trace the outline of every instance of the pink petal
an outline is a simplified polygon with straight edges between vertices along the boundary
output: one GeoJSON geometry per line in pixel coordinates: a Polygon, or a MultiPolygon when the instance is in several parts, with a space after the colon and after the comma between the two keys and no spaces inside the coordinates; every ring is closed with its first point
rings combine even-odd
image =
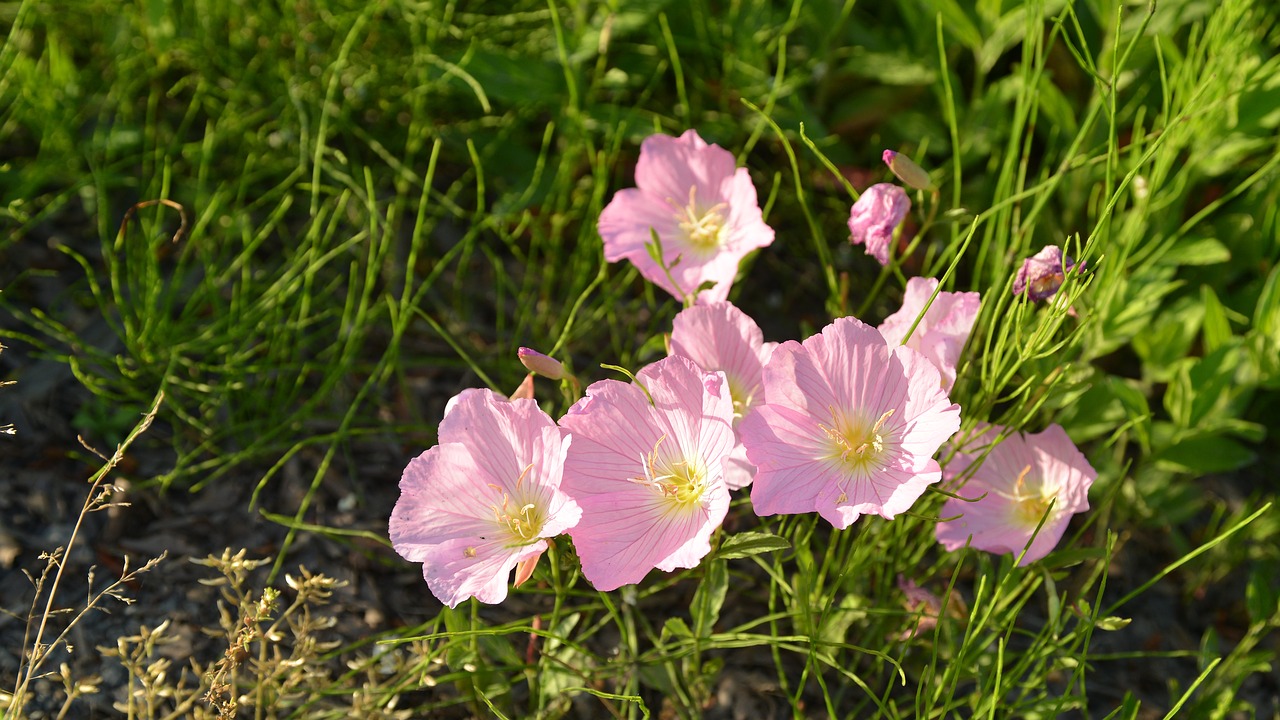
{"type": "MultiPolygon", "coordinates": [[[[1060,426],[1052,425],[1042,433],[1027,435],[1013,433],[992,448],[960,491],[965,497],[981,498],[969,503],[953,499],[943,505],[943,516],[961,515],[958,519],[939,523],[936,529],[937,538],[948,550],[960,547],[972,536],[972,546],[989,552],[1019,554],[1031,542],[1019,565],[1025,565],[1044,557],[1058,544],[1073,514],[1088,509],[1087,491],[1097,475],[1060,426]],[[1043,498],[1048,512],[1039,533],[1032,537],[1039,519],[1017,498],[1028,497],[1043,498]],[[1052,507],[1046,502],[1052,497],[1052,507]]],[[[952,463],[960,468],[947,473],[958,475],[978,457],[961,454],[952,463]]],[[[993,437],[1004,429],[992,425],[983,435],[993,437]]]]}
{"type": "Polygon", "coordinates": [[[838,471],[814,460],[826,451],[826,435],[819,426],[819,421],[807,413],[770,401],[756,409],[741,422],[740,430],[748,458],[757,468],[756,481],[752,484],[751,499],[756,515],[797,514],[816,511],[817,499],[826,487],[838,483],[842,478],[838,471]],[[771,479],[765,483],[757,482],[762,476],[771,479]]]}
{"type": "Polygon", "coordinates": [[[607,206],[601,212],[598,222],[598,230],[604,240],[605,259],[611,263],[627,258],[649,279],[662,273],[652,259],[646,246],[652,242],[652,235],[655,230],[662,240],[666,261],[671,262],[676,256],[676,247],[672,241],[679,231],[676,209],[672,208],[665,200],[639,189],[634,188],[617,191],[607,206]]]}
{"type": "Polygon", "coordinates": [[[435,597],[452,607],[471,596],[485,602],[500,602],[506,595],[510,572],[522,561],[539,555],[547,546],[543,539],[563,532],[578,522],[582,509],[559,489],[565,456],[571,443],[532,400],[509,401],[488,390],[467,390],[451,400],[438,430],[442,442],[408,463],[400,482],[401,494],[390,517],[389,532],[395,550],[409,561],[423,562],[423,575],[435,597]],[[531,511],[519,535],[504,518],[520,514],[527,506],[531,511]]]}
{"type": "Polygon", "coordinates": [[[888,264],[888,252],[894,231],[905,218],[911,207],[911,202],[902,188],[888,183],[873,185],[863,193],[851,208],[848,224],[852,244],[865,244],[865,250],[883,265],[888,264]]]}
{"type": "Polygon", "coordinates": [[[670,344],[670,354],[683,356],[693,360],[704,372],[724,371],[736,402],[745,410],[763,397],[763,364],[773,348],[766,349],[761,330],[753,320],[731,303],[719,302],[685,309],[674,318],[670,344]]]}
{"type": "Polygon", "coordinates": [[[817,512],[841,529],[863,514],[877,514],[889,519],[906,510],[930,484],[940,480],[941,471],[931,457],[959,426],[959,410],[940,390],[937,371],[922,356],[906,348],[889,349],[881,333],[853,318],[840,318],[801,344],[790,342],[777,346],[763,370],[766,401],[740,422],[740,432],[750,461],[758,467],[751,498],[757,514],[817,512]],[[845,459],[854,448],[836,443],[867,442],[859,448],[873,448],[863,461],[845,459]],[[835,433],[853,432],[856,436],[840,436],[835,433]]]}
{"type": "Polygon", "coordinates": [[[565,488],[583,509],[583,520],[571,530],[585,576],[597,589],[607,590],[639,581],[654,567],[665,570],[693,566],[710,550],[709,536],[722,521],[728,505],[728,491],[723,482],[723,461],[733,446],[732,405],[722,373],[705,374],[687,358],[675,356],[658,361],[642,370],[636,378],[648,391],[647,397],[639,386],[610,380],[595,383],[587,389],[587,397],[575,404],[561,421],[561,427],[575,438],[565,465],[565,488]],[[649,475],[647,457],[660,455],[663,467],[698,468],[707,488],[698,500],[677,505],[643,480],[649,475]]]}
{"type": "Polygon", "coordinates": [[[940,372],[944,390],[949,390],[954,383],[956,368],[980,307],[980,295],[974,292],[962,293],[940,292],[926,311],[925,307],[937,286],[937,279],[911,278],[908,282],[901,309],[884,320],[879,329],[891,346],[899,345],[919,316],[924,313],[906,345],[926,356],[940,372]]]}
{"type": "Polygon", "coordinates": [[[647,280],[683,300],[708,282],[711,288],[697,292],[697,303],[723,301],[728,295],[743,255],[773,242],[774,232],[764,223],[749,172],[736,167],[734,157],[723,148],[705,143],[691,130],[678,139],[658,134],[644,140],[636,170],[637,188],[619,191],[602,213],[598,224],[608,262],[629,259],[647,280]],[[690,240],[690,217],[715,219],[715,241],[697,245],[690,240]],[[659,235],[665,269],[651,257],[647,248],[655,231],[659,235]]]}
{"type": "Polygon", "coordinates": [[[724,460],[724,480],[726,487],[730,490],[737,490],[748,486],[752,483],[757,468],[747,459],[745,446],[739,441],[724,460]]]}
{"type": "Polygon", "coordinates": [[[723,185],[736,174],[736,161],[731,153],[717,145],[705,143],[695,130],[690,129],[678,138],[659,134],[651,135],[643,141],[635,173],[636,184],[641,189],[662,200],[673,200],[682,205],[688,198],[691,187],[695,187],[698,197],[716,202],[723,198],[723,185]]]}

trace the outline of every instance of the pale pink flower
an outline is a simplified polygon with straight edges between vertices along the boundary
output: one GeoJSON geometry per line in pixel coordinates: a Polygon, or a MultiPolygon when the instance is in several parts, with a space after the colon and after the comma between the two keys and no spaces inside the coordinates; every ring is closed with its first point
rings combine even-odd
{"type": "MultiPolygon", "coordinates": [[[[705,372],[724,371],[733,403],[735,428],[755,404],[763,401],[762,368],[778,343],[764,342],[762,333],[756,322],[728,301],[685,309],[675,316],[670,341],[670,354],[690,358],[705,372]]],[[[726,461],[725,482],[730,489],[738,489],[751,483],[756,468],[747,461],[745,447],[738,441],[726,461]]]]}
{"type": "Polygon", "coordinates": [[[848,316],[839,319],[802,343],[791,341],[779,345],[764,368],[765,401],[742,421],[740,429],[749,459],[758,469],[752,488],[752,501],[757,515],[817,512],[838,528],[845,528],[864,513],[891,518],[908,509],[927,487],[941,478],[940,466],[931,456],[959,427],[959,407],[948,400],[935,367],[919,353],[905,346],[890,347],[876,329],[848,316]]]}
{"type": "Polygon", "coordinates": [[[565,465],[564,488],[584,510],[582,521],[571,531],[585,577],[602,592],[638,582],[654,567],[665,571],[694,567],[710,550],[710,536],[726,515],[730,496],[723,480],[723,460],[734,445],[732,402],[723,373],[704,373],[689,359],[672,355],[644,368],[637,376],[638,385],[612,380],[595,382],[559,423],[574,438],[565,465]]]}
{"type": "Polygon", "coordinates": [[[508,400],[486,389],[467,389],[450,401],[438,431],[439,443],[408,463],[400,483],[401,494],[391,514],[389,532],[394,548],[404,559],[423,563],[423,574],[432,593],[450,608],[471,597],[490,604],[505,600],[510,572],[521,565],[517,584],[527,577],[550,539],[574,526],[582,515],[577,503],[560,489],[565,456],[571,442],[533,400],[508,400]]]}
{"type": "Polygon", "coordinates": [[[911,202],[902,188],[889,183],[871,185],[852,206],[848,223],[852,244],[865,244],[865,252],[873,256],[883,265],[888,264],[888,254],[894,231],[905,218],[911,207],[911,202]]]}
{"type": "MultiPolygon", "coordinates": [[[[970,502],[950,498],[940,511],[945,518],[960,515],[958,519],[939,523],[936,527],[937,540],[949,550],[954,550],[970,542],[972,546],[993,553],[1018,555],[1030,544],[1018,565],[1026,565],[1046,556],[1059,543],[1072,515],[1089,509],[1087,492],[1098,475],[1060,426],[1055,424],[1038,434],[1012,433],[992,448],[960,490],[965,497],[982,499],[970,502]],[[1043,517],[1044,521],[1039,533],[1032,536],[1043,517]]],[[[948,466],[948,477],[961,476],[982,454],[980,448],[971,454],[958,454],[948,466]]],[[[987,446],[1005,429],[992,425],[984,435],[987,446]]]]}
{"type": "Polygon", "coordinates": [[[691,129],[678,138],[652,134],[643,141],[635,173],[637,187],[618,191],[600,215],[598,227],[607,261],[629,260],[645,278],[683,301],[696,293],[698,303],[726,300],[741,259],[750,251],[773,243],[774,231],[763,221],[755,189],[746,168],[737,168],[732,154],[715,144],[708,145],[691,129]],[[660,240],[666,272],[654,259],[646,246],[651,244],[654,231],[660,240]],[[710,289],[697,292],[704,282],[715,283],[710,289]]]}
{"type": "Polygon", "coordinates": [[[1034,301],[1042,301],[1055,295],[1065,279],[1065,274],[1071,271],[1076,264],[1071,257],[1063,255],[1061,248],[1055,245],[1049,245],[1033,256],[1025,259],[1023,264],[1016,273],[1012,289],[1015,296],[1025,296],[1034,301]]]}
{"type": "Polygon", "coordinates": [[[925,312],[925,307],[938,285],[937,279],[913,277],[908,281],[901,309],[884,320],[878,328],[890,346],[901,344],[917,318],[923,315],[905,345],[921,353],[940,371],[943,389],[949,392],[954,384],[957,365],[979,311],[981,294],[974,292],[939,292],[925,312]]]}

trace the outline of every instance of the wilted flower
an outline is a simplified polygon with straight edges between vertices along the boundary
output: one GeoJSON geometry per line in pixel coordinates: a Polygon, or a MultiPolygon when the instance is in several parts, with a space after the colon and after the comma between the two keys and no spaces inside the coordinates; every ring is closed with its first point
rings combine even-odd
{"type": "Polygon", "coordinates": [[[888,252],[895,230],[910,210],[911,202],[902,188],[889,183],[879,183],[868,188],[852,206],[848,225],[851,235],[851,243],[864,244],[866,253],[872,255],[883,265],[888,264],[888,252]]]}
{"type": "Polygon", "coordinates": [[[931,456],[959,427],[959,406],[951,404],[941,387],[939,373],[925,357],[905,346],[890,347],[876,329],[850,317],[840,318],[801,344],[791,341],[779,345],[764,368],[765,402],[743,419],[740,429],[749,460],[758,467],[751,498],[757,515],[817,512],[838,528],[845,528],[864,513],[891,518],[909,508],[928,486],[941,478],[940,466],[931,456]]]}
{"type": "Polygon", "coordinates": [[[935,628],[941,611],[941,600],[936,595],[900,573],[897,578],[897,586],[903,593],[905,597],[905,608],[910,613],[919,613],[916,623],[913,627],[904,630],[893,639],[900,641],[905,641],[935,628]]]}
{"type": "Polygon", "coordinates": [[[407,560],[423,563],[423,574],[433,595],[452,608],[470,596],[489,604],[505,600],[510,572],[520,566],[516,584],[526,580],[550,538],[573,527],[582,515],[577,503],[560,489],[564,460],[571,442],[533,400],[508,400],[486,389],[467,389],[450,401],[439,427],[439,443],[408,463],[400,483],[401,494],[390,516],[390,537],[397,552],[407,560]]]}
{"type": "Polygon", "coordinates": [[[1016,274],[1013,285],[1013,292],[1016,297],[1024,295],[1033,301],[1045,300],[1055,295],[1062,284],[1066,273],[1071,271],[1075,264],[1072,258],[1063,255],[1061,248],[1055,245],[1049,245],[1033,256],[1025,259],[1023,264],[1016,274]]]}
{"type": "MultiPolygon", "coordinates": [[[[972,538],[971,546],[997,554],[1011,553],[1016,556],[1031,542],[1019,564],[1026,565],[1047,555],[1058,543],[1072,515],[1089,509],[1087,494],[1097,474],[1060,425],[1055,424],[1038,434],[1013,433],[992,448],[961,490],[968,497],[982,497],[975,501],[949,499],[943,506],[942,515],[961,517],[936,525],[936,537],[949,551],[961,547],[972,538]],[[1043,517],[1045,521],[1033,541],[1032,536],[1043,517]]],[[[957,455],[948,468],[948,477],[958,477],[979,458],[980,452],[957,455]]],[[[983,435],[989,445],[1004,428],[992,425],[983,435]]]]}
{"type": "Polygon", "coordinates": [[[706,143],[691,129],[678,138],[656,134],[644,139],[635,172],[636,188],[619,190],[599,217],[598,228],[604,243],[605,258],[611,263],[626,258],[650,281],[683,301],[697,292],[698,303],[726,299],[741,260],[749,251],[772,244],[775,232],[763,222],[754,186],[746,169],[737,167],[733,155],[717,145],[706,143]],[[662,266],[650,254],[653,233],[657,234],[662,250],[662,266]],[[698,293],[698,288],[706,281],[715,285],[698,293]]]}
{"type": "MultiPolygon", "coordinates": [[[[670,354],[690,358],[705,372],[724,371],[733,403],[735,427],[754,405],[763,400],[762,368],[778,343],[764,343],[762,331],[751,318],[728,301],[685,309],[675,317],[670,342],[670,354]]],[[[725,481],[729,489],[737,489],[750,484],[756,468],[747,461],[745,449],[739,440],[726,460],[725,481]]]]}
{"type": "Polygon", "coordinates": [[[886,149],[882,154],[882,160],[888,166],[895,176],[905,184],[917,190],[928,191],[935,189],[929,173],[905,155],[886,149]]]}
{"type": "Polygon", "coordinates": [[[517,353],[518,359],[529,371],[553,380],[558,380],[564,377],[565,373],[562,363],[542,353],[527,347],[519,347],[517,353]]]}
{"type": "Polygon", "coordinates": [[[901,309],[884,320],[879,329],[891,346],[901,344],[912,325],[924,310],[924,314],[905,344],[923,355],[940,371],[943,389],[949,391],[955,382],[957,364],[980,308],[980,294],[976,292],[939,292],[925,312],[924,307],[938,286],[937,279],[913,277],[908,281],[901,309]]]}
{"type": "Polygon", "coordinates": [[[723,521],[730,499],[723,477],[723,461],[734,445],[732,400],[722,373],[704,373],[689,359],[672,355],[639,371],[636,384],[604,379],[587,387],[587,396],[573,406],[559,424],[574,437],[565,465],[564,488],[583,509],[583,519],[571,532],[586,578],[602,592],[638,582],[654,567],[665,571],[694,567],[710,550],[710,535],[723,521]]]}

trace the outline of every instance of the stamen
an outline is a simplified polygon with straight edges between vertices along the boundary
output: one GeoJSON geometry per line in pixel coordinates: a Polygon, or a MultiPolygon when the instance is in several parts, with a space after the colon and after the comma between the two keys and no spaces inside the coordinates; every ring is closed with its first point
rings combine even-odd
{"type": "Polygon", "coordinates": [[[1022,469],[1015,482],[1015,491],[1019,497],[1022,497],[1024,491],[1026,478],[1032,469],[1029,464],[1022,469]]]}
{"type": "Polygon", "coordinates": [[[885,449],[884,425],[893,413],[891,409],[882,414],[874,424],[869,428],[861,421],[850,422],[842,417],[833,407],[828,407],[832,420],[831,426],[819,423],[819,427],[834,445],[832,458],[838,457],[841,462],[853,465],[857,468],[864,468],[869,463],[873,462],[885,449]],[[838,455],[834,452],[838,448],[838,455]]]}
{"type": "Polygon", "coordinates": [[[694,248],[706,250],[716,248],[721,244],[724,226],[723,211],[727,210],[728,204],[723,201],[705,210],[700,210],[696,198],[697,185],[690,187],[688,203],[682,207],[674,199],[667,199],[683,218],[679,223],[680,228],[686,233],[689,242],[694,248]]]}
{"type": "Polygon", "coordinates": [[[681,504],[687,504],[700,500],[707,487],[707,481],[705,471],[693,465],[686,459],[668,461],[665,473],[659,469],[659,448],[668,435],[663,434],[648,454],[642,454],[640,458],[644,476],[629,479],[633,482],[646,485],[663,496],[681,504]]]}
{"type": "MultiPolygon", "coordinates": [[[[511,540],[517,544],[524,544],[536,540],[541,529],[542,523],[536,503],[525,503],[515,510],[511,509],[512,499],[503,488],[490,482],[489,487],[500,493],[500,505],[490,505],[496,524],[505,527],[512,536],[511,540]]],[[[533,466],[532,462],[524,468],[516,483],[516,488],[520,487],[533,466]]]]}
{"type": "Polygon", "coordinates": [[[1027,479],[1033,467],[1027,464],[1021,471],[1015,481],[1012,496],[1008,498],[1014,502],[1018,513],[1024,521],[1030,524],[1038,523],[1048,510],[1054,495],[1045,493],[1043,487],[1033,490],[1029,488],[1027,479]]]}

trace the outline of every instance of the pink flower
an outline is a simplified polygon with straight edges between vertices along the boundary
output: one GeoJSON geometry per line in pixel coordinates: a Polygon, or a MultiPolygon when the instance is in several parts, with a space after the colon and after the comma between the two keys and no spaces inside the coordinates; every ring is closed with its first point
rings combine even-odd
{"type": "MultiPolygon", "coordinates": [[[[972,546],[996,554],[1012,553],[1016,556],[1031,542],[1018,565],[1026,565],[1046,556],[1058,543],[1072,515],[1089,509],[1087,494],[1097,474],[1060,426],[1051,424],[1044,432],[1028,435],[1013,433],[993,447],[962,488],[963,495],[983,498],[973,502],[951,499],[945,503],[941,512],[946,517],[960,515],[959,519],[940,523],[936,527],[937,540],[949,550],[955,550],[971,540],[972,546]],[[1044,522],[1039,533],[1031,538],[1043,516],[1044,522]]],[[[958,454],[948,468],[948,477],[959,476],[980,457],[981,451],[970,454],[958,454]]],[[[985,435],[988,445],[1004,428],[992,425],[985,435]]]]}
{"type": "Polygon", "coordinates": [[[1055,245],[1049,245],[1033,256],[1025,259],[1023,264],[1016,274],[1013,286],[1013,295],[1018,296],[1024,295],[1034,302],[1047,299],[1056,294],[1065,278],[1065,274],[1071,271],[1075,264],[1072,258],[1063,255],[1061,248],[1055,245]]]}
{"type": "Polygon", "coordinates": [[[775,232],[763,222],[754,186],[746,169],[737,167],[733,155],[717,145],[707,144],[691,129],[678,138],[656,134],[644,139],[635,173],[637,188],[619,190],[600,215],[598,228],[604,242],[605,259],[612,263],[626,258],[650,281],[683,301],[696,293],[698,303],[725,300],[742,258],[752,250],[772,244],[775,232]],[[660,238],[664,268],[653,259],[647,246],[652,243],[652,231],[660,238]],[[715,285],[698,293],[698,288],[706,281],[715,285]]]}
{"type": "MultiPolygon", "coordinates": [[[[670,354],[690,358],[705,372],[724,371],[733,405],[735,427],[754,405],[763,400],[762,368],[777,344],[764,342],[761,330],[753,320],[728,301],[685,309],[675,317],[670,342],[670,354]]],[[[739,440],[726,460],[725,483],[732,490],[750,485],[756,468],[747,461],[745,448],[739,440]]]]}
{"type": "Polygon", "coordinates": [[[872,255],[883,265],[888,264],[888,252],[895,230],[910,210],[911,202],[903,188],[887,183],[874,184],[862,194],[852,207],[848,224],[851,235],[851,243],[864,244],[866,253],[872,255]]]}
{"type": "Polygon", "coordinates": [[[901,344],[904,338],[923,311],[923,317],[905,344],[925,356],[940,371],[943,389],[949,392],[955,381],[957,364],[978,313],[980,305],[980,294],[976,292],[939,292],[926,312],[924,308],[938,285],[937,279],[916,277],[908,280],[901,309],[885,319],[878,329],[891,346],[901,344]]]}
{"type": "Polygon", "coordinates": [[[732,402],[723,373],[703,373],[691,360],[673,355],[644,368],[637,376],[639,385],[606,379],[588,386],[587,396],[573,406],[559,424],[574,437],[565,465],[564,488],[584,510],[583,519],[571,532],[586,578],[601,592],[641,581],[653,567],[666,571],[694,567],[710,550],[710,535],[723,521],[730,498],[723,479],[723,460],[734,445],[732,402]]]}
{"type": "Polygon", "coordinates": [[[943,390],[938,372],[926,358],[906,346],[890,347],[878,331],[852,317],[840,318],[801,344],[793,341],[779,345],[764,368],[765,402],[743,419],[740,429],[749,459],[758,469],[752,489],[752,503],[760,516],[817,512],[838,528],[845,528],[864,513],[890,518],[908,509],[930,484],[941,479],[941,470],[931,456],[959,427],[959,406],[951,404],[943,390]]]}
{"type": "Polygon", "coordinates": [[[394,548],[404,559],[423,563],[423,574],[433,595],[452,608],[471,596],[485,603],[499,603],[507,596],[507,582],[512,570],[521,566],[517,584],[528,577],[536,560],[547,547],[546,539],[562,533],[577,524],[582,512],[574,500],[560,490],[564,460],[571,443],[533,400],[510,401],[486,389],[467,389],[450,401],[438,431],[440,443],[409,462],[400,482],[401,495],[391,514],[389,532],[394,548]]]}

